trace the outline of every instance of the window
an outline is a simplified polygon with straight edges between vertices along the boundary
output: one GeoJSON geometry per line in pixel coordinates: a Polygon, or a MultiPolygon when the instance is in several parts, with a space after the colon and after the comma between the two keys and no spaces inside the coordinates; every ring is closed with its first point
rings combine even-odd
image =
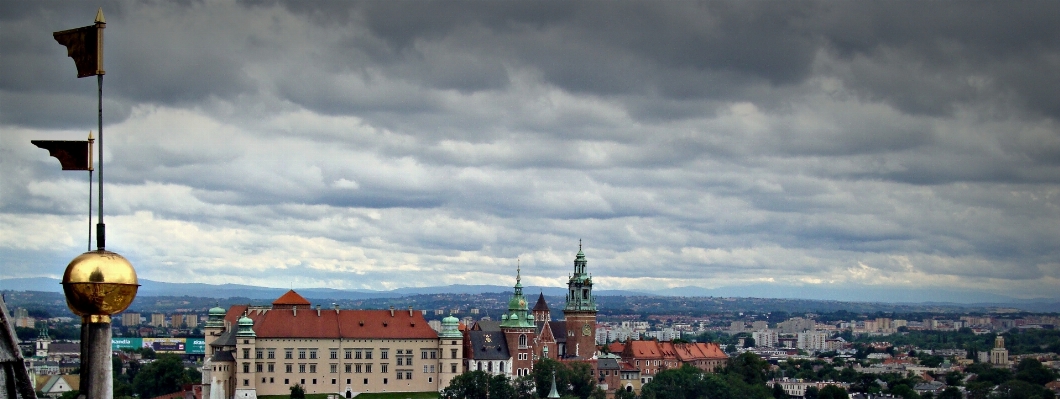
{"type": "Polygon", "coordinates": [[[312,373],[316,373],[316,364],[310,364],[309,367],[309,372],[312,373]]]}
{"type": "Polygon", "coordinates": [[[427,359],[428,353],[428,352],[424,350],[425,351],[421,351],[421,359],[427,359]]]}
{"type": "Polygon", "coordinates": [[[287,348],[289,349],[285,349],[285,359],[292,359],[292,357],[293,349],[287,348]]]}
{"type": "MultiPolygon", "coordinates": [[[[292,373],[293,364],[285,364],[285,372],[289,374],[290,373],[292,373]]],[[[286,382],[285,383],[286,385],[286,382]]]]}
{"type": "Polygon", "coordinates": [[[381,348],[380,359],[387,359],[389,358],[388,353],[389,353],[388,349],[382,349],[381,348]]]}
{"type": "Polygon", "coordinates": [[[397,374],[397,378],[398,380],[402,380],[403,378],[403,374],[402,372],[398,372],[397,374]]]}
{"type": "Polygon", "coordinates": [[[256,363],[255,367],[255,371],[259,373],[261,373],[263,370],[263,364],[259,363],[256,363]]]}
{"type": "Polygon", "coordinates": [[[306,365],[304,364],[299,364],[299,373],[305,373],[306,371],[306,365]]]}
{"type": "Polygon", "coordinates": [[[399,366],[403,365],[403,357],[399,356],[396,357],[397,361],[397,365],[399,366]]]}
{"type": "Polygon", "coordinates": [[[372,373],[372,364],[365,364],[365,373],[372,373]]]}
{"type": "Polygon", "coordinates": [[[346,379],[346,384],[351,384],[351,379],[346,379]]]}
{"type": "Polygon", "coordinates": [[[337,373],[338,367],[338,365],[336,364],[331,364],[330,367],[330,372],[333,373],[337,373]]]}
{"type": "Polygon", "coordinates": [[[249,386],[249,379],[243,379],[243,386],[249,386]]]}
{"type": "Polygon", "coordinates": [[[242,358],[246,359],[249,358],[250,358],[250,349],[248,348],[243,348],[242,351],[242,358]]]}
{"type": "Polygon", "coordinates": [[[289,385],[289,379],[284,379],[284,383],[285,385],[289,385]]]}
{"type": "Polygon", "coordinates": [[[387,373],[388,371],[388,364],[384,363],[380,365],[380,372],[383,373],[387,373]]]}
{"type": "Polygon", "coordinates": [[[317,379],[315,378],[313,379],[312,380],[312,384],[315,384],[313,385],[317,384],[317,379]]]}
{"type": "Polygon", "coordinates": [[[299,359],[306,359],[306,349],[299,349],[298,352],[299,353],[298,356],[299,359]]]}
{"type": "Polygon", "coordinates": [[[361,350],[357,350],[355,353],[355,359],[361,359],[362,357],[362,352],[361,350]]]}
{"type": "Polygon", "coordinates": [[[275,359],[275,349],[270,349],[272,348],[268,349],[267,350],[267,358],[270,359],[275,359]]]}
{"type": "Polygon", "coordinates": [[[331,349],[329,358],[332,359],[337,359],[338,357],[338,353],[337,349],[331,349]]]}
{"type": "Polygon", "coordinates": [[[275,371],[275,368],[273,363],[269,363],[267,366],[267,371],[271,373],[275,371]]]}
{"type": "Polygon", "coordinates": [[[363,384],[368,384],[368,380],[369,382],[368,378],[364,378],[363,380],[363,384]]]}
{"type": "Polygon", "coordinates": [[[352,357],[352,351],[350,350],[346,350],[345,353],[345,359],[351,359],[352,357]]]}
{"type": "Polygon", "coordinates": [[[425,365],[423,367],[423,372],[426,373],[428,372],[428,367],[429,366],[425,365]]]}
{"type": "Polygon", "coordinates": [[[262,377],[261,382],[262,383],[264,384],[266,382],[266,378],[264,377],[262,377]]]}
{"type": "Polygon", "coordinates": [[[519,346],[522,347],[526,347],[527,345],[527,338],[525,334],[521,334],[519,337],[519,346]]]}
{"type": "Polygon", "coordinates": [[[345,372],[347,373],[351,373],[352,371],[352,364],[345,364],[345,372]]]}
{"type": "Polygon", "coordinates": [[[250,371],[250,364],[248,363],[243,363],[243,373],[249,373],[250,371]]]}
{"type": "Polygon", "coordinates": [[[388,384],[388,380],[387,378],[383,378],[383,383],[384,385],[388,384]]]}
{"type": "Polygon", "coordinates": [[[362,371],[362,365],[360,364],[356,364],[355,367],[356,373],[361,373],[362,371]]]}
{"type": "Polygon", "coordinates": [[[258,359],[262,359],[263,357],[263,350],[261,349],[257,349],[255,352],[255,358],[258,359]]]}
{"type": "Polygon", "coordinates": [[[300,383],[303,385],[305,385],[305,379],[303,378],[304,379],[300,379],[300,383]]]}
{"type": "Polygon", "coordinates": [[[274,378],[273,377],[269,377],[269,383],[273,383],[274,382],[274,378]]]}
{"type": "Polygon", "coordinates": [[[436,359],[437,357],[437,351],[433,351],[433,350],[429,352],[429,354],[431,359],[436,359]]]}
{"type": "Polygon", "coordinates": [[[405,374],[405,376],[407,380],[411,380],[412,378],[412,372],[410,371],[406,371],[405,374]]]}
{"type": "Polygon", "coordinates": [[[451,373],[457,373],[457,363],[451,363],[451,373]]]}
{"type": "Polygon", "coordinates": [[[310,350],[309,354],[309,358],[312,359],[316,359],[317,357],[317,351],[315,350],[310,350]]]}
{"type": "Polygon", "coordinates": [[[336,379],[332,379],[331,382],[332,385],[336,384],[337,379],[336,381],[336,379]]]}
{"type": "Polygon", "coordinates": [[[365,359],[372,359],[372,350],[366,350],[365,353],[365,359]]]}

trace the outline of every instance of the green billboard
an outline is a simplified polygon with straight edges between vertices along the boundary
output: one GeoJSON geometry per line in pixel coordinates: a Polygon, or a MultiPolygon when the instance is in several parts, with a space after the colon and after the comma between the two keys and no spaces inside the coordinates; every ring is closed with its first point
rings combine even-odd
{"type": "Polygon", "coordinates": [[[205,338],[201,337],[197,337],[193,338],[186,338],[185,353],[190,355],[197,354],[205,354],[205,338]]]}
{"type": "Polygon", "coordinates": [[[112,351],[121,351],[126,350],[137,349],[142,347],[142,338],[132,338],[118,337],[116,338],[112,338],[112,351]]]}

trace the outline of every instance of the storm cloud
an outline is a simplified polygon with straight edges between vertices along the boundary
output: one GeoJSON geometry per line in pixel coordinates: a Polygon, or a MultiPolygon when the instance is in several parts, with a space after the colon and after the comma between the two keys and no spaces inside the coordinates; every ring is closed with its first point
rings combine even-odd
{"type": "MultiPolygon", "coordinates": [[[[584,2],[144,2],[103,2],[107,21],[104,93],[107,246],[132,260],[142,279],[372,289],[449,284],[507,284],[519,260],[527,284],[562,286],[581,238],[599,288],[648,290],[684,286],[717,287],[756,284],[803,287],[943,288],[1024,298],[1055,297],[1060,283],[1060,99],[1060,29],[1056,2],[584,2]]],[[[96,3],[3,2],[0,6],[0,277],[56,276],[87,245],[87,177],[60,168],[29,139],[79,140],[96,127],[95,78],[77,79],[73,64],[50,32],[91,24],[96,3]]]]}

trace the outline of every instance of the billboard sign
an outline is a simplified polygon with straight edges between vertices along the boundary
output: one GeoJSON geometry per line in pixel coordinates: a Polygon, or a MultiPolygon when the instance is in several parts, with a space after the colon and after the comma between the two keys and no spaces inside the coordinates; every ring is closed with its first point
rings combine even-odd
{"type": "Polygon", "coordinates": [[[112,346],[112,351],[123,351],[127,350],[136,349],[143,347],[142,342],[142,338],[133,338],[120,337],[116,338],[112,338],[111,342],[112,346]]]}
{"type": "Polygon", "coordinates": [[[142,346],[146,348],[150,348],[159,353],[185,353],[186,338],[143,338],[142,346]]]}
{"type": "Polygon", "coordinates": [[[205,354],[205,347],[206,345],[204,337],[198,337],[194,338],[186,338],[185,349],[185,353],[190,355],[197,354],[205,354]]]}

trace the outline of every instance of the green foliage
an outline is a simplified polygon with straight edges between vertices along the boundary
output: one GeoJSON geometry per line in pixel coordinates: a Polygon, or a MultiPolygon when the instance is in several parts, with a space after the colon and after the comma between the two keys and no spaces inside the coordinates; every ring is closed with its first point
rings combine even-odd
{"type": "Polygon", "coordinates": [[[749,385],[764,385],[767,379],[767,374],[770,368],[770,364],[752,352],[745,352],[737,356],[730,358],[725,367],[721,370],[721,374],[734,375],[749,385]]]}
{"type": "Polygon", "coordinates": [[[777,383],[775,383],[772,388],[772,397],[775,399],[788,399],[790,395],[788,395],[781,385],[777,383]]]}
{"type": "Polygon", "coordinates": [[[944,390],[939,395],[938,399],[963,399],[963,396],[961,392],[957,387],[953,386],[949,386],[944,390]]]}
{"type": "Polygon", "coordinates": [[[1021,360],[1016,369],[1015,379],[1038,385],[1044,385],[1057,378],[1056,373],[1047,368],[1035,359],[1028,358],[1021,360]]]}
{"type": "Polygon", "coordinates": [[[160,355],[156,360],[142,367],[133,380],[132,386],[133,392],[143,398],[148,398],[179,391],[184,383],[192,382],[181,360],[177,355],[160,355]]]}
{"type": "Polygon", "coordinates": [[[485,372],[476,370],[463,373],[452,380],[449,385],[441,392],[440,397],[447,399],[507,399],[526,398],[526,393],[519,394],[512,382],[506,375],[499,375],[491,376],[485,372]]]}
{"type": "Polygon", "coordinates": [[[746,383],[736,374],[725,375],[713,374],[706,374],[691,365],[685,365],[678,369],[670,369],[659,372],[652,381],[642,386],[641,399],[697,399],[701,398],[722,399],[768,399],[773,397],[770,389],[763,384],[753,386],[746,383]]]}
{"type": "Polygon", "coordinates": [[[596,386],[589,363],[577,362],[562,363],[555,360],[546,358],[537,362],[531,375],[536,389],[537,397],[546,397],[551,389],[553,370],[555,374],[557,390],[562,397],[570,396],[582,399],[586,399],[604,393],[596,386]]]}
{"type": "Polygon", "coordinates": [[[999,385],[996,391],[991,397],[991,399],[1055,399],[1055,394],[1041,385],[1032,384],[1025,381],[1015,380],[1010,380],[999,385]]]}
{"type": "Polygon", "coordinates": [[[820,391],[819,390],[816,386],[809,386],[804,393],[804,398],[807,399],[818,399],[820,391]]]}
{"type": "Polygon", "coordinates": [[[297,383],[294,385],[289,387],[290,393],[290,399],[305,399],[306,396],[304,387],[297,383]]]}
{"type": "MultiPolygon", "coordinates": [[[[78,390],[73,390],[62,393],[58,398],[59,399],[74,399],[80,394],[78,390]]],[[[42,397],[39,392],[37,397],[42,397]]]]}
{"type": "Polygon", "coordinates": [[[838,386],[834,385],[827,385],[819,390],[818,399],[849,399],[848,393],[842,388],[838,386]]]}

